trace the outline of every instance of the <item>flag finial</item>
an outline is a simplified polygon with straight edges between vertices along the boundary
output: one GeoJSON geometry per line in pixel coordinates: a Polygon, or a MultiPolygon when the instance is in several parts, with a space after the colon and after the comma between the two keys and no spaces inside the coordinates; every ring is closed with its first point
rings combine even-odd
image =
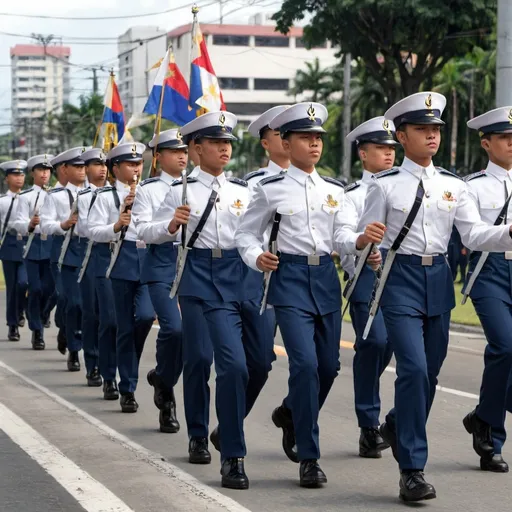
{"type": "Polygon", "coordinates": [[[194,16],[198,14],[199,10],[199,8],[195,3],[192,7],[192,13],[194,16]]]}

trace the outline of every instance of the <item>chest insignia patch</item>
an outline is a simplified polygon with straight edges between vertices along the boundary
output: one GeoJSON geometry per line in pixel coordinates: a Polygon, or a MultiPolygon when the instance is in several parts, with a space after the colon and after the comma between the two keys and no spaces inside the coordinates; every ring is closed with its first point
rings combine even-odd
{"type": "Polygon", "coordinates": [[[442,198],[442,199],[446,201],[455,202],[457,201],[454,195],[449,191],[444,191],[442,198]]]}
{"type": "Polygon", "coordinates": [[[338,206],[338,201],[333,198],[331,194],[327,195],[327,196],[325,204],[330,207],[333,208],[338,206]]]}
{"type": "Polygon", "coordinates": [[[240,199],[236,199],[232,205],[232,207],[236,208],[237,209],[242,209],[244,205],[240,199]]]}

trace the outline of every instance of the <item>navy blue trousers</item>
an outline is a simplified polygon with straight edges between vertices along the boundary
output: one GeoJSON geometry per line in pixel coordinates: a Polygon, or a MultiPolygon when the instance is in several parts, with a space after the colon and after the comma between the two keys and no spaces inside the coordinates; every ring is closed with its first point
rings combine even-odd
{"type": "Polygon", "coordinates": [[[6,320],[8,327],[17,326],[20,318],[23,314],[26,307],[26,298],[28,285],[28,281],[26,269],[24,262],[3,260],[2,261],[3,270],[6,288],[6,320]]]}
{"type": "Polygon", "coordinates": [[[99,345],[98,341],[99,331],[99,319],[98,302],[96,294],[96,280],[94,272],[94,268],[88,267],[79,285],[82,306],[81,319],[82,342],[87,375],[90,374],[93,369],[99,367],[99,345]]]}
{"type": "Polygon", "coordinates": [[[60,329],[65,329],[66,301],[66,296],[63,290],[61,273],[58,269],[58,264],[51,262],[51,270],[55,285],[54,289],[43,315],[48,318],[51,312],[55,307],[55,313],[54,317],[56,326],[60,329]]]}
{"type": "Polygon", "coordinates": [[[289,359],[289,393],[283,402],[292,412],[299,460],[316,459],[320,458],[318,417],[320,410],[326,399],[340,368],[341,309],[324,315],[311,313],[294,307],[284,306],[274,306],[277,321],[289,359]]]}
{"type": "MultiPolygon", "coordinates": [[[[98,322],[99,320],[98,333],[99,365],[100,373],[103,379],[111,381],[116,379],[117,366],[116,351],[116,310],[114,304],[114,298],[111,281],[103,277],[95,277],[96,296],[98,307],[98,322]]],[[[95,273],[92,268],[86,272],[95,273]]]]}
{"type": "Polygon", "coordinates": [[[405,306],[384,306],[382,310],[390,343],[397,363],[397,377],[395,383],[395,407],[387,414],[386,421],[397,434],[399,465],[402,470],[412,469],[423,470],[428,456],[426,425],[428,417],[434,398],[440,370],[447,353],[450,321],[450,312],[430,317],[411,307],[405,306]]]}
{"type": "Polygon", "coordinates": [[[69,351],[80,351],[82,348],[82,340],[78,333],[81,329],[82,323],[82,305],[80,287],[77,281],[80,268],[63,265],[61,268],[61,277],[63,293],[66,305],[64,319],[65,317],[65,329],[67,341],[67,347],[69,351]]]}
{"type": "Polygon", "coordinates": [[[49,260],[25,260],[28,282],[28,291],[27,312],[29,327],[31,331],[43,330],[42,318],[48,302],[53,292],[54,286],[54,281],[51,273],[49,260]]]}
{"type": "Polygon", "coordinates": [[[472,299],[476,311],[482,324],[488,343],[485,350],[484,361],[485,365],[483,373],[479,404],[477,408],[477,415],[491,426],[495,453],[500,455],[506,439],[505,420],[507,410],[512,411],[512,305],[494,297],[482,297],[477,299],[472,299]]]}
{"type": "Polygon", "coordinates": [[[157,316],[160,328],[158,334],[156,344],[156,373],[162,379],[169,391],[175,386],[181,374],[183,366],[181,317],[178,307],[178,298],[170,299],[171,284],[160,282],[153,282],[147,284],[152,304],[157,316]]]}
{"type": "Polygon", "coordinates": [[[382,313],[379,309],[366,340],[362,338],[369,314],[369,304],[356,302],[350,304],[350,314],[353,327],[356,334],[355,353],[353,360],[353,370],[355,405],[359,428],[367,428],[379,426],[379,417],[381,409],[380,390],[380,377],[391,360],[392,354],[391,346],[387,341],[387,333],[382,313]]]}
{"type": "Polygon", "coordinates": [[[216,410],[219,423],[219,430],[221,449],[221,458],[245,457],[246,449],[243,425],[244,419],[252,407],[267,379],[275,356],[273,350],[273,340],[274,324],[269,315],[259,315],[259,304],[255,301],[235,302],[203,301],[202,306],[214,352],[216,376],[216,410]]]}
{"type": "Polygon", "coordinates": [[[138,281],[130,281],[111,278],[112,288],[116,313],[116,326],[117,330],[116,343],[117,364],[120,376],[119,391],[123,394],[135,392],[138,382],[139,364],[145,342],[154,321],[155,317],[148,290],[147,285],[143,285],[138,281]]]}

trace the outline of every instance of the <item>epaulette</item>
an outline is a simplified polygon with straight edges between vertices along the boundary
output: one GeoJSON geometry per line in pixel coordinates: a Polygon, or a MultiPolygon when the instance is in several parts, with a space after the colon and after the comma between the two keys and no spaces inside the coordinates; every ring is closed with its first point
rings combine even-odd
{"type": "Polygon", "coordinates": [[[344,187],[343,183],[339,180],[335,178],[330,177],[321,175],[321,178],[325,181],[340,187],[343,188],[345,188],[344,187]]]}
{"type": "Polygon", "coordinates": [[[344,190],[345,192],[346,193],[347,193],[360,187],[361,183],[358,181],[346,186],[344,190]]]}
{"type": "Polygon", "coordinates": [[[460,180],[463,180],[463,178],[457,175],[452,172],[445,169],[441,167],[435,167],[438,172],[444,175],[450,176],[460,180]]]}
{"type": "Polygon", "coordinates": [[[113,190],[114,187],[108,185],[97,189],[97,193],[101,193],[113,190]]]}
{"type": "MultiPolygon", "coordinates": [[[[173,186],[181,185],[183,182],[182,178],[180,178],[171,183],[171,186],[175,187],[173,186]]],[[[187,177],[187,184],[194,183],[198,181],[197,178],[191,177],[187,177]]]]}
{"type": "Polygon", "coordinates": [[[49,194],[53,194],[57,192],[59,192],[65,190],[64,187],[58,187],[56,188],[55,188],[47,192],[49,194]]]}
{"type": "Polygon", "coordinates": [[[244,176],[244,181],[248,181],[253,178],[256,177],[264,175],[267,172],[264,170],[258,170],[251,172],[244,176]]]}
{"type": "Polygon", "coordinates": [[[159,177],[151,177],[153,178],[148,178],[141,182],[140,185],[142,187],[150,183],[156,182],[161,180],[160,179],[159,177]]]}
{"type": "Polygon", "coordinates": [[[229,179],[228,177],[228,181],[244,187],[248,187],[248,183],[244,180],[239,178],[234,177],[230,177],[229,179]]]}
{"type": "Polygon", "coordinates": [[[282,180],[285,176],[285,173],[281,173],[276,175],[270,176],[261,180],[258,184],[263,186],[263,185],[274,182],[282,180]]]}
{"type": "Polygon", "coordinates": [[[379,179],[384,177],[398,174],[401,170],[397,167],[393,167],[393,168],[386,170],[380,172],[373,175],[374,179],[379,179]]]}
{"type": "Polygon", "coordinates": [[[78,196],[81,196],[91,192],[91,188],[89,187],[87,187],[87,188],[78,192],[78,196]]]}
{"type": "Polygon", "coordinates": [[[25,190],[20,193],[20,195],[23,195],[28,193],[32,191],[33,189],[34,188],[30,188],[26,190],[25,190]]]}
{"type": "Polygon", "coordinates": [[[486,170],[482,170],[477,172],[476,172],[469,175],[464,178],[464,182],[468,182],[474,179],[485,176],[487,175],[486,170]]]}

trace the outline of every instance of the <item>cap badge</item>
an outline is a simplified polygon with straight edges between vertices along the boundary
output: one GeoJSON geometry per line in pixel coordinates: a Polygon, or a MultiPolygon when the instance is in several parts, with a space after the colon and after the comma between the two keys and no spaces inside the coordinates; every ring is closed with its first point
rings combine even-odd
{"type": "Polygon", "coordinates": [[[315,110],[312,104],[311,103],[307,111],[308,119],[313,122],[316,120],[316,115],[315,110]]]}
{"type": "Polygon", "coordinates": [[[390,137],[392,134],[390,127],[389,122],[388,120],[384,120],[382,125],[383,129],[387,132],[390,137]]]}
{"type": "Polygon", "coordinates": [[[106,157],[104,153],[100,151],[99,155],[98,156],[99,159],[104,160],[106,159],[106,157]]]}
{"type": "Polygon", "coordinates": [[[508,117],[510,124],[512,124],[512,108],[509,112],[508,117]]]}
{"type": "Polygon", "coordinates": [[[82,147],[81,150],[82,155],[86,150],[86,147],[82,147]]]}
{"type": "Polygon", "coordinates": [[[451,191],[444,191],[442,198],[444,201],[455,202],[456,202],[456,198],[455,197],[452,193],[451,191]]]}
{"type": "Polygon", "coordinates": [[[137,148],[136,144],[133,144],[131,150],[132,156],[135,157],[137,156],[137,148]]]}
{"type": "Polygon", "coordinates": [[[47,165],[48,161],[48,159],[47,154],[44,154],[43,165],[47,165]]]}
{"type": "Polygon", "coordinates": [[[432,96],[430,93],[425,100],[425,105],[430,111],[432,108],[432,96]]]}
{"type": "Polygon", "coordinates": [[[176,139],[177,139],[179,143],[183,143],[183,138],[181,133],[182,132],[178,130],[176,135],[176,139]]]}
{"type": "Polygon", "coordinates": [[[219,115],[219,126],[221,127],[222,131],[226,131],[226,129],[225,125],[226,119],[224,113],[221,113],[220,117],[219,115]]]}
{"type": "Polygon", "coordinates": [[[331,194],[328,194],[326,200],[326,205],[332,208],[333,208],[337,207],[339,203],[337,202],[339,201],[335,200],[331,194]]]}

